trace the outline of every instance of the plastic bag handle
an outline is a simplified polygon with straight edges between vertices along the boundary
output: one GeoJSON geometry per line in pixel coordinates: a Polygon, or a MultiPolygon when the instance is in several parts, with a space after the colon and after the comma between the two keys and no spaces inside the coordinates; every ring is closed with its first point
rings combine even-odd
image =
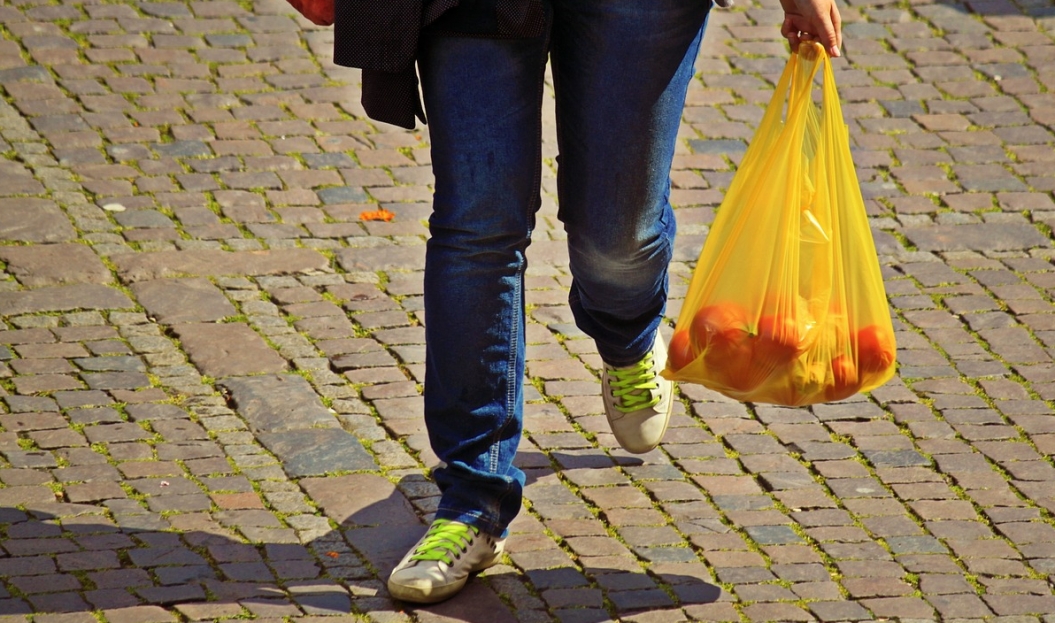
{"type": "MultiPolygon", "coordinates": [[[[809,102],[812,94],[812,87],[803,91],[796,89],[795,73],[803,70],[803,63],[814,61],[819,54],[822,62],[812,62],[809,66],[809,79],[803,83],[812,85],[815,76],[822,64],[824,68],[824,91],[823,96],[826,100],[833,95],[837,98],[830,59],[821,44],[817,42],[801,42],[798,47],[792,54],[775,88],[773,99],[782,99],[786,102],[787,110],[786,119],[795,118],[795,108],[809,102]]],[[[758,136],[777,136],[777,132],[772,131],[773,127],[782,125],[781,118],[782,109],[778,107],[767,107],[757,132],[758,136]]]]}
{"type": "MultiPolygon", "coordinates": [[[[826,95],[835,95],[835,105],[824,107],[838,109],[838,98],[827,55],[820,43],[802,42],[789,58],[759,125],[731,182],[712,228],[721,224],[728,229],[730,238],[737,238],[743,229],[751,227],[751,219],[727,203],[729,197],[740,197],[746,200],[759,190],[756,181],[767,174],[753,171],[760,167],[769,167],[775,146],[781,145],[781,151],[799,153],[805,140],[807,116],[817,117],[813,108],[802,109],[807,104],[812,105],[812,87],[792,90],[792,84],[796,79],[806,78],[805,84],[812,85],[815,76],[822,63],[826,66],[826,95]],[[781,101],[788,105],[788,118],[795,121],[789,126],[781,120],[785,106],[778,105],[781,101]],[[803,67],[804,59],[815,61],[817,53],[821,55],[822,62],[803,67]],[[806,71],[810,72],[808,76],[802,75],[806,71]]],[[[732,246],[709,248],[706,243],[701,251],[701,261],[705,254],[712,253],[708,258],[715,264],[723,265],[734,250],[732,246]]],[[[802,163],[795,159],[790,170],[781,172],[794,179],[803,178],[802,163]]],[[[787,211],[787,217],[794,210],[796,219],[801,205],[781,204],[778,209],[787,211]]],[[[710,286],[700,285],[697,289],[700,299],[711,296],[710,286]]],[[[693,282],[712,283],[696,272],[693,282]]]]}

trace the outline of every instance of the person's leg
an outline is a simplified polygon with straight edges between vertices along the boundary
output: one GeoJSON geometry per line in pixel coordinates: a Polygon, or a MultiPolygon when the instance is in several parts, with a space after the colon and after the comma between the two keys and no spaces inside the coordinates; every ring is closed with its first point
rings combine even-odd
{"type": "Polygon", "coordinates": [[[526,250],[540,199],[542,81],[547,52],[547,39],[510,40],[432,35],[422,41],[420,72],[432,146],[435,189],[425,270],[426,375],[424,393],[426,423],[433,449],[445,464],[434,473],[443,494],[436,517],[468,523],[499,537],[520,509],[523,475],[512,463],[521,434],[524,361],[524,323],[523,280],[526,250]]]}
{"type": "Polygon", "coordinates": [[[640,361],[651,349],[667,298],[667,268],[671,258],[675,225],[669,198],[669,173],[686,94],[710,5],[709,0],[628,0],[610,3],[593,0],[555,0],[552,52],[560,150],[558,180],[560,213],[567,229],[573,279],[569,300],[579,328],[595,339],[602,359],[611,366],[625,366],[640,361]]]}
{"type": "Polygon", "coordinates": [[[512,464],[522,432],[524,356],[524,323],[523,280],[526,250],[540,200],[542,85],[548,45],[547,38],[508,40],[427,34],[422,40],[419,64],[426,112],[430,122],[435,188],[426,258],[424,291],[426,338],[425,418],[431,445],[443,464],[433,473],[443,495],[430,530],[394,569],[387,586],[396,598],[419,602],[437,602],[461,590],[469,574],[492,565],[501,551],[500,539],[520,509],[525,475],[512,464]]]}
{"type": "Polygon", "coordinates": [[[604,364],[601,380],[606,415],[617,442],[630,453],[646,453],[661,443],[673,408],[673,384],[660,376],[667,354],[657,331],[667,300],[667,269],[671,256],[676,223],[669,201],[669,174],[684,102],[710,6],[709,0],[625,0],[617,3],[592,0],[555,0],[552,55],[560,155],[558,177],[560,214],[567,231],[573,281],[568,299],[578,326],[594,339],[604,364]]]}

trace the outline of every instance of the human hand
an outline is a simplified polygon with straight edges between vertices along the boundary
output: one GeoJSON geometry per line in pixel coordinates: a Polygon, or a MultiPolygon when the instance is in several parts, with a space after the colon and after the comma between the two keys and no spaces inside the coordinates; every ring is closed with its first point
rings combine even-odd
{"type": "Polygon", "coordinates": [[[792,50],[796,50],[800,41],[818,40],[822,43],[831,57],[839,57],[842,41],[840,13],[833,0],[781,0],[785,16],[780,32],[790,43],[792,50]]]}

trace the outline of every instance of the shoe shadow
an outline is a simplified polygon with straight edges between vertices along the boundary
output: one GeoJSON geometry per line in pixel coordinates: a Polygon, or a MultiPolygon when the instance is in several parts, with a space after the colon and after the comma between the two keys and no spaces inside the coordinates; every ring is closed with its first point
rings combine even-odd
{"type": "MultiPolygon", "coordinates": [[[[559,619],[587,623],[595,623],[633,614],[670,612],[672,617],[682,607],[731,599],[714,582],[702,564],[683,566],[691,571],[677,573],[680,564],[659,565],[660,572],[646,572],[629,553],[624,561],[630,569],[583,562],[576,551],[563,551],[552,538],[543,535],[541,524],[526,512],[511,525],[507,545],[506,564],[500,564],[471,579],[460,595],[439,604],[424,605],[396,602],[421,616],[475,622],[518,621],[523,608],[540,608],[557,614],[559,619]],[[544,544],[546,556],[538,557],[537,543],[544,544]]],[[[399,491],[390,496],[371,500],[357,495],[357,507],[346,509],[349,519],[341,523],[346,539],[385,577],[427,529],[399,491]],[[397,526],[399,535],[391,534],[397,526]]],[[[518,453],[516,462],[526,475],[526,491],[562,469],[604,470],[615,466],[640,467],[647,463],[641,457],[611,456],[594,450],[545,454],[530,450],[518,453]]],[[[414,476],[413,490],[421,494],[425,481],[414,476]]],[[[400,488],[407,491],[407,482],[400,482],[400,488]]]]}
{"type": "MultiPolygon", "coordinates": [[[[7,469],[0,492],[0,544],[6,556],[0,558],[0,615],[57,614],[106,611],[111,618],[118,611],[158,617],[164,609],[192,620],[245,616],[272,617],[358,613],[380,616],[413,607],[422,622],[435,619],[475,622],[517,621],[518,598],[529,599],[525,606],[551,612],[575,610],[575,620],[591,623],[626,614],[676,609],[690,603],[709,603],[721,597],[720,589],[701,578],[576,564],[572,559],[520,571],[503,564],[470,581],[463,594],[441,604],[419,607],[391,600],[383,584],[389,572],[427,528],[423,519],[438,492],[423,476],[405,476],[397,485],[374,472],[300,479],[300,487],[310,500],[320,501],[326,520],[306,513],[283,524],[264,507],[217,510],[215,506],[163,513],[152,509],[179,507],[179,496],[201,491],[198,484],[181,476],[136,479],[132,484],[141,499],[116,498],[88,505],[48,501],[41,492],[50,477],[47,470],[7,469]]],[[[546,537],[536,528],[513,533],[509,543],[546,537]]],[[[530,486],[541,470],[527,468],[530,486]]],[[[525,462],[540,462],[528,453],[525,462]]],[[[508,556],[516,564],[517,552],[508,556]]]]}

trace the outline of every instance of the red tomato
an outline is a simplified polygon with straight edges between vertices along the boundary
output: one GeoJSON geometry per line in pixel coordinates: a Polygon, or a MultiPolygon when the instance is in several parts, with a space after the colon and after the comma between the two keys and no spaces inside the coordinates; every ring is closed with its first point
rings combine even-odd
{"type": "Polygon", "coordinates": [[[696,355],[694,351],[689,331],[684,329],[674,333],[669,345],[668,352],[668,364],[672,370],[676,371],[682,369],[694,360],[696,355]]]}
{"type": "Polygon", "coordinates": [[[831,362],[833,381],[832,385],[825,391],[825,396],[828,401],[842,400],[856,393],[860,386],[857,369],[852,359],[845,355],[838,355],[831,362]]]}
{"type": "Polygon", "coordinates": [[[746,339],[734,340],[716,339],[712,341],[705,355],[705,360],[709,374],[713,379],[732,390],[740,392],[746,392],[755,389],[764,378],[753,364],[753,352],[751,340],[746,339]]]}
{"type": "Polygon", "coordinates": [[[762,360],[773,364],[784,363],[795,357],[799,352],[801,341],[800,327],[794,318],[787,316],[767,315],[760,319],[758,325],[758,333],[754,347],[756,356],[762,360]]]}
{"type": "Polygon", "coordinates": [[[728,302],[706,306],[696,312],[690,329],[692,341],[698,352],[704,351],[713,343],[717,343],[727,345],[746,341],[749,337],[747,318],[746,312],[737,304],[728,302]]]}
{"type": "Polygon", "coordinates": [[[896,348],[893,334],[877,325],[871,325],[861,329],[857,334],[857,347],[858,367],[864,372],[873,373],[887,370],[895,361],[896,348]]]}
{"type": "Polygon", "coordinates": [[[704,354],[708,378],[727,389],[736,392],[746,392],[756,388],[762,379],[753,366],[753,341],[746,312],[742,306],[731,302],[723,302],[701,308],[696,314],[690,329],[692,341],[698,352],[704,354]]]}

